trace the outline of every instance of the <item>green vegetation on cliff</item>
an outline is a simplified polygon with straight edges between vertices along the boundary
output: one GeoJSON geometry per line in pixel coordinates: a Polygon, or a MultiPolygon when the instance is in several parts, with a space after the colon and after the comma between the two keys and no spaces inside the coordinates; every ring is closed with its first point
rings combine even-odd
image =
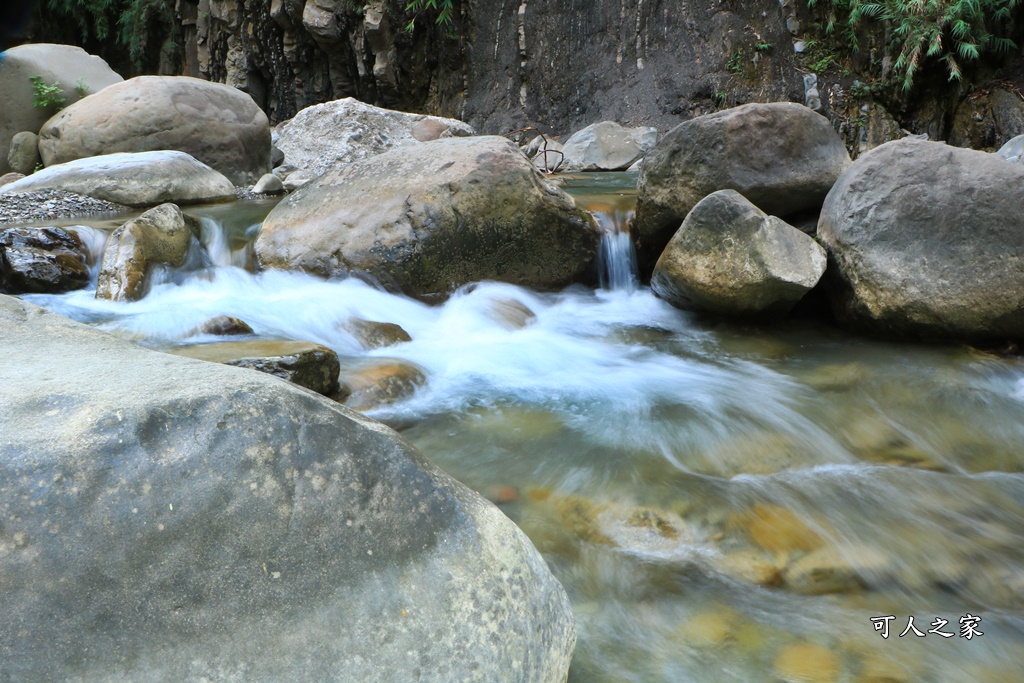
{"type": "Polygon", "coordinates": [[[939,63],[944,65],[950,80],[962,80],[964,64],[977,61],[985,54],[1002,55],[1018,47],[1011,37],[1015,28],[1015,19],[1019,19],[1020,0],[807,0],[808,7],[821,6],[825,12],[827,33],[835,33],[838,28],[852,47],[856,49],[866,21],[878,21],[885,27],[886,37],[885,51],[891,62],[893,84],[908,92],[920,73],[939,63]]]}

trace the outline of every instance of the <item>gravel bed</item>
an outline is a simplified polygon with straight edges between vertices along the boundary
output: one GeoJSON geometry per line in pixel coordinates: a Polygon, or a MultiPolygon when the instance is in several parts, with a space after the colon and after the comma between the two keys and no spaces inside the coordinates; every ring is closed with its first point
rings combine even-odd
{"type": "Polygon", "coordinates": [[[56,190],[41,190],[22,193],[0,194],[0,224],[5,224],[42,221],[54,219],[83,217],[89,215],[122,213],[130,211],[129,207],[69,192],[56,190]]]}

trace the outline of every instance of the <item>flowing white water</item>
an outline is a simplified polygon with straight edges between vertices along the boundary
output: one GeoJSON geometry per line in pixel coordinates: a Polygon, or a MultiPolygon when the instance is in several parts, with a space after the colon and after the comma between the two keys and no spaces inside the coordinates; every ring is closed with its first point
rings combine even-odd
{"type": "MultiPolygon", "coordinates": [[[[955,348],[902,346],[851,339],[831,329],[793,323],[777,330],[697,323],[638,285],[628,266],[628,248],[607,249],[607,288],[543,294],[504,284],[484,283],[463,289],[436,308],[376,289],[358,280],[326,281],[301,274],[272,271],[255,275],[231,264],[244,263],[244,234],[256,219],[248,213],[218,233],[214,213],[202,240],[216,268],[174,275],[139,303],[96,301],[90,291],[24,298],[154,347],[213,340],[194,333],[199,324],[219,314],[242,318],[262,337],[315,341],[346,355],[406,358],[425,369],[429,382],[407,400],[370,413],[404,429],[403,435],[458,479],[496,499],[538,546],[571,595],[580,633],[571,681],[725,681],[800,680],[784,671],[788,647],[816,647],[807,681],[1018,681],[1024,623],[1024,365],[955,348]],[[340,326],[351,316],[400,324],[413,341],[368,352],[340,326]],[[983,616],[981,639],[897,637],[912,613],[921,627],[942,616],[955,632],[967,612],[983,616]],[[798,569],[810,558],[842,588],[824,595],[802,593],[798,569]],[[655,515],[682,529],[678,537],[660,537],[642,523],[655,515]],[[873,632],[871,616],[897,614],[889,640],[873,632]],[[766,567],[779,575],[762,586],[744,573],[766,567]],[[508,313],[526,307],[535,315],[525,323],[508,313]]],[[[598,216],[620,228],[629,208],[616,205],[598,216]]]]}

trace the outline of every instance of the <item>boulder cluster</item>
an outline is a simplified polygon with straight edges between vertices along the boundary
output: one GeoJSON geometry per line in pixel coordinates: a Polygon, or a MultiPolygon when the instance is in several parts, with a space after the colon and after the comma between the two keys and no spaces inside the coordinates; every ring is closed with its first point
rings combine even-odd
{"type": "Polygon", "coordinates": [[[646,159],[639,173],[637,213],[632,228],[642,265],[650,269],[653,292],[680,308],[729,316],[778,317],[816,286],[828,297],[838,321],[856,330],[889,337],[935,340],[1015,340],[1024,337],[1024,285],[1018,263],[1024,255],[1024,214],[1018,207],[1024,180],[1020,137],[1008,142],[995,154],[910,137],[885,143],[851,161],[842,143],[823,117],[797,104],[747,104],[687,121],[668,133],[646,159]]]}

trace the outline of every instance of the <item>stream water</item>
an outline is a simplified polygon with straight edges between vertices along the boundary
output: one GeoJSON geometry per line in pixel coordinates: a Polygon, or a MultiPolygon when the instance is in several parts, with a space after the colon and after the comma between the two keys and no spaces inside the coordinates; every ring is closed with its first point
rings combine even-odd
{"type": "MultiPolygon", "coordinates": [[[[466,288],[437,308],[382,292],[358,280],[326,281],[291,272],[248,273],[246,246],[271,204],[256,202],[200,208],[207,251],[135,304],[96,301],[91,290],[25,299],[156,348],[208,340],[192,331],[211,316],[230,315],[244,319],[261,338],[307,340],[327,345],[343,356],[387,356],[412,361],[425,369],[429,382],[409,399],[368,413],[396,427],[436,464],[491,499],[530,536],[570,595],[580,634],[569,680],[576,682],[723,681],[1024,682],[1024,361],[991,356],[965,347],[894,344],[861,339],[825,325],[795,320],[769,328],[700,320],[667,305],[638,283],[629,264],[629,239],[615,233],[631,215],[634,177],[624,173],[567,178],[565,187],[596,214],[610,234],[602,246],[602,287],[543,294],[493,282],[466,288]],[[338,324],[351,316],[400,324],[414,341],[366,353],[338,324]],[[524,326],[505,314],[513,301],[536,315],[524,326]]],[[[109,223],[87,232],[98,246],[109,223]]]]}

